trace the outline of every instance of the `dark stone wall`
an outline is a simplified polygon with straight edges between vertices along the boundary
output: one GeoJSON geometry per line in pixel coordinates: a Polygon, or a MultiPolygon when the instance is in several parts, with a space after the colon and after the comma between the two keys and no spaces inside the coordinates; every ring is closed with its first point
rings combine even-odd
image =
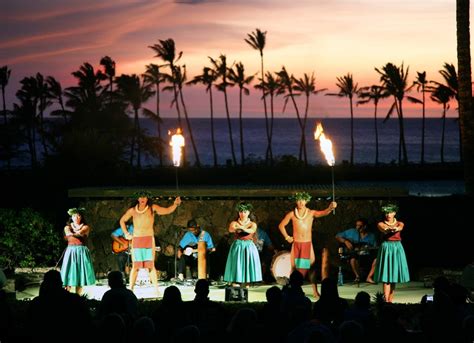
{"type": "MultiPolygon", "coordinates": [[[[231,239],[227,230],[229,223],[237,217],[235,206],[240,200],[185,200],[177,211],[169,215],[163,216],[156,216],[154,228],[155,236],[161,245],[163,254],[167,245],[174,246],[184,233],[187,221],[192,218],[196,219],[199,225],[210,233],[217,248],[211,261],[211,276],[216,278],[223,274],[227,253],[231,239]]],[[[111,241],[110,234],[114,229],[119,227],[119,220],[122,215],[132,204],[129,199],[91,199],[80,201],[80,205],[86,208],[86,219],[92,230],[90,235],[88,244],[93,257],[95,270],[100,275],[112,269],[116,269],[116,262],[111,251],[111,241]]],[[[339,262],[337,258],[337,243],[334,237],[336,233],[353,226],[355,220],[359,217],[366,217],[370,223],[370,229],[376,232],[375,223],[381,219],[380,206],[381,200],[340,200],[335,213],[314,220],[313,229],[313,240],[317,258],[320,262],[321,249],[326,246],[331,253],[330,264],[332,273],[339,262]]],[[[294,209],[294,203],[288,200],[276,199],[253,199],[248,201],[253,204],[259,227],[265,229],[271,238],[276,249],[281,250],[289,250],[290,246],[284,241],[278,229],[278,224],[286,213],[294,209]]],[[[329,204],[329,200],[313,200],[308,204],[308,208],[320,210],[325,209],[329,204]]],[[[154,203],[166,207],[172,205],[172,200],[159,199],[154,203]]],[[[291,223],[287,229],[291,234],[291,223]]]]}

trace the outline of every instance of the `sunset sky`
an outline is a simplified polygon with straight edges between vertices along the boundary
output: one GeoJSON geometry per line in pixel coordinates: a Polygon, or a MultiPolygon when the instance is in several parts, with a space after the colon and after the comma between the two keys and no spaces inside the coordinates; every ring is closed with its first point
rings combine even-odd
{"type": "MultiPolygon", "coordinates": [[[[257,28],[267,32],[267,43],[264,52],[266,70],[279,71],[283,65],[298,78],[305,73],[316,73],[317,88],[328,88],[330,92],[337,92],[336,77],[351,73],[360,87],[378,83],[379,78],[373,67],[381,67],[389,61],[398,65],[403,62],[410,67],[410,84],[418,71],[427,71],[427,79],[441,81],[439,72],[444,62],[453,63],[457,68],[456,39],[455,0],[294,0],[217,0],[213,1],[197,0],[167,1],[151,0],[2,0],[0,40],[0,66],[7,65],[12,71],[7,93],[7,107],[11,108],[20,79],[38,73],[54,76],[66,87],[75,84],[70,72],[78,69],[82,63],[89,62],[98,68],[100,58],[107,55],[117,62],[117,74],[143,73],[148,63],[162,64],[149,47],[161,39],[174,38],[178,51],[184,51],[180,63],[186,65],[189,80],[209,64],[208,55],[215,58],[224,53],[230,62],[243,62],[247,74],[259,73],[260,63],[258,51],[252,49],[243,39],[257,28]]],[[[349,115],[347,99],[319,95],[311,99],[310,117],[343,117],[349,115]]],[[[184,89],[191,117],[208,116],[208,99],[203,89],[195,86],[184,89]]],[[[244,100],[244,112],[246,117],[263,115],[263,108],[259,93],[252,88],[252,94],[244,100]]],[[[365,117],[373,115],[371,106],[366,105],[355,108],[355,117],[365,117]]],[[[430,102],[427,115],[431,117],[441,117],[441,107],[430,102]]],[[[232,115],[237,116],[238,98],[235,90],[230,98],[232,115]]],[[[420,116],[421,107],[407,104],[407,116],[420,116]]],[[[216,112],[223,117],[222,95],[216,93],[216,112]]],[[[169,108],[169,100],[163,106],[164,116],[175,116],[175,112],[169,108]]],[[[279,99],[276,108],[277,115],[281,116],[282,103],[279,99]]],[[[447,116],[457,116],[454,103],[447,116]]],[[[289,108],[284,115],[292,117],[293,113],[289,108]]],[[[382,105],[388,107],[388,101],[382,105]]]]}

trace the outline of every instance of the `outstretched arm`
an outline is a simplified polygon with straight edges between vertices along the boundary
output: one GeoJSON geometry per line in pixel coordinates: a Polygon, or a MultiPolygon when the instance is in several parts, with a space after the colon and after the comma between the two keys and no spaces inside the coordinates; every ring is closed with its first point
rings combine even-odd
{"type": "Polygon", "coordinates": [[[168,207],[162,207],[156,204],[152,205],[153,211],[160,215],[167,215],[173,213],[176,209],[181,203],[181,201],[180,197],[176,197],[172,205],[168,207]]]}
{"type": "Polygon", "coordinates": [[[278,226],[279,229],[284,238],[288,243],[292,243],[293,241],[293,237],[289,236],[286,230],[286,225],[288,225],[293,215],[293,212],[289,212],[283,219],[278,226]]]}
{"type": "Polygon", "coordinates": [[[337,207],[337,203],[333,201],[334,202],[331,202],[329,206],[324,210],[320,211],[314,210],[312,210],[314,218],[315,217],[321,217],[329,215],[333,209],[334,209],[337,207]]]}

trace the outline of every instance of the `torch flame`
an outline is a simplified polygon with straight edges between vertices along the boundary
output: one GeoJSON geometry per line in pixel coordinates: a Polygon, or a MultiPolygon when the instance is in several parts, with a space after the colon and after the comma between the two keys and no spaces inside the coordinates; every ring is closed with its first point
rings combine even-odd
{"type": "Polygon", "coordinates": [[[314,133],[314,139],[320,141],[320,148],[324,155],[329,166],[334,166],[335,162],[334,153],[333,155],[332,147],[332,143],[330,139],[326,138],[325,133],[324,135],[324,130],[321,123],[318,123],[316,129],[314,133]]]}
{"type": "MultiPolygon", "coordinates": [[[[179,167],[181,162],[182,154],[182,149],[185,145],[185,141],[180,128],[178,128],[175,134],[171,136],[170,145],[172,148],[172,154],[173,164],[175,167],[179,167]]],[[[171,135],[171,131],[168,131],[168,135],[171,135]]]]}

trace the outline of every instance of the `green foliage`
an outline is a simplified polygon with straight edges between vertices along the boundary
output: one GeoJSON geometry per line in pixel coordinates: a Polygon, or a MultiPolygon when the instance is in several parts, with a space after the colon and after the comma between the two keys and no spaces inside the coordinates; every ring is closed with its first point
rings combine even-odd
{"type": "Polygon", "coordinates": [[[0,267],[8,269],[18,267],[29,268],[54,265],[55,261],[60,255],[62,243],[62,238],[49,222],[43,218],[41,214],[33,210],[28,208],[16,210],[0,208],[0,267]]]}

